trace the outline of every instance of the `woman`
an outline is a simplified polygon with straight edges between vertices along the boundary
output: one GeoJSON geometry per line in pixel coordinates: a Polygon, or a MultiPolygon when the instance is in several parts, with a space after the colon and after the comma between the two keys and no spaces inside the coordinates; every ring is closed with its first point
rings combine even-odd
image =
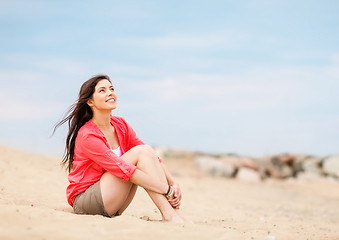
{"type": "Polygon", "coordinates": [[[128,206],[135,195],[138,186],[143,187],[162,214],[162,220],[169,222],[183,222],[188,221],[178,213],[182,196],[180,188],[159,158],[156,155],[152,148],[144,144],[136,135],[134,131],[123,118],[111,115],[111,111],[117,107],[117,97],[109,77],[105,75],[97,75],[86,81],[81,87],[78,100],[71,108],[67,117],[57,124],[55,129],[68,121],[69,129],[66,141],[66,150],[63,162],[68,167],[69,173],[68,179],[70,183],[66,190],[67,200],[77,214],[98,214],[109,217],[121,215],[128,206]]]}

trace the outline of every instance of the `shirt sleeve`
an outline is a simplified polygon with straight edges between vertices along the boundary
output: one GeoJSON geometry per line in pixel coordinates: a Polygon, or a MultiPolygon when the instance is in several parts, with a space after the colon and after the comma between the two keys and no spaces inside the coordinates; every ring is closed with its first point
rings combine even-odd
{"type": "Polygon", "coordinates": [[[136,166],[127,163],[123,160],[114,154],[109,147],[105,144],[105,141],[103,137],[90,133],[83,137],[78,143],[78,147],[81,152],[96,163],[109,172],[114,175],[124,180],[124,181],[128,181],[134,172],[136,168],[136,166]]]}

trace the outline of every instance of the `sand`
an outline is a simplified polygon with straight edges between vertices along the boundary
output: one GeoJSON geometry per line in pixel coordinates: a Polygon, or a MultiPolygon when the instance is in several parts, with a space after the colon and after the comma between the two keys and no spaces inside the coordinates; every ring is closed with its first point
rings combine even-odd
{"type": "Polygon", "coordinates": [[[111,219],[100,216],[87,216],[74,214],[71,207],[66,203],[65,190],[67,183],[67,173],[59,166],[60,158],[38,155],[4,147],[0,147],[0,239],[73,239],[117,239],[121,240],[128,239],[231,239],[262,239],[266,240],[295,239],[339,239],[339,182],[327,180],[322,180],[310,182],[302,181],[268,181],[256,183],[243,182],[231,179],[213,178],[207,176],[194,167],[193,163],[186,159],[164,159],[165,163],[176,177],[181,186],[184,196],[181,209],[182,213],[192,220],[195,224],[162,223],[160,214],[143,189],[139,188],[135,198],[127,210],[122,216],[111,219]]]}

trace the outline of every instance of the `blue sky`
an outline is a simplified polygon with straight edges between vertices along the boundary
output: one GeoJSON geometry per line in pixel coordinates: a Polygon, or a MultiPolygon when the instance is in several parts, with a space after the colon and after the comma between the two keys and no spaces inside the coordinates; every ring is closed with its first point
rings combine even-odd
{"type": "Polygon", "coordinates": [[[0,42],[0,108],[0,144],[45,154],[62,155],[66,131],[63,127],[50,139],[50,134],[55,123],[63,117],[68,107],[75,101],[82,82],[99,73],[109,74],[114,84],[119,98],[119,108],[112,113],[122,116],[132,125],[139,136],[148,144],[211,152],[229,152],[247,155],[261,155],[285,152],[325,155],[338,153],[339,139],[339,14],[339,3],[335,1],[260,1],[28,1],[1,1],[0,6],[1,37],[0,42]]]}

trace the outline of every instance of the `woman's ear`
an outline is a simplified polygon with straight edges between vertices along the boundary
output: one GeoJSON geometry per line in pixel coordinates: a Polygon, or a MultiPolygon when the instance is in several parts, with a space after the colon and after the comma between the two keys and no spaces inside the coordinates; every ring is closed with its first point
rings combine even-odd
{"type": "Polygon", "coordinates": [[[89,99],[87,102],[87,103],[91,108],[93,106],[93,102],[92,99],[89,99]]]}

